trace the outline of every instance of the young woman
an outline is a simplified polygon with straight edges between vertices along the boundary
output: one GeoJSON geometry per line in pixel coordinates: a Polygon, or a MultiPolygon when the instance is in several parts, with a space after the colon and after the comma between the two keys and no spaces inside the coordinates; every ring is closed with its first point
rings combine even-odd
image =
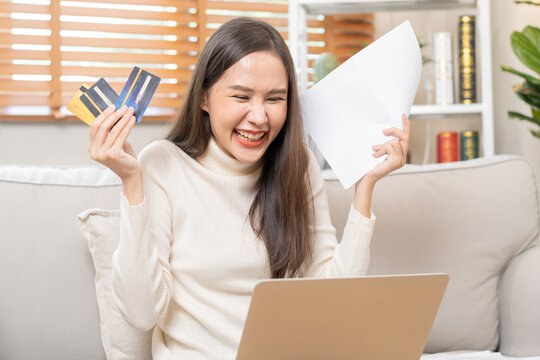
{"type": "Polygon", "coordinates": [[[387,158],[356,183],[354,199],[341,243],[337,242],[329,214],[324,184],[319,167],[313,155],[303,143],[303,130],[293,63],[285,43],[279,33],[267,23],[241,17],[226,23],[211,36],[200,55],[181,110],[174,120],[168,136],[145,147],[138,158],[126,140],[135,122],[131,108],[109,109],[97,118],[91,126],[89,151],[92,158],[110,168],[123,180],[123,193],[121,204],[121,239],[113,259],[113,293],[119,309],[132,326],[142,329],[153,329],[153,359],[234,359],[254,286],[261,279],[302,276],[307,277],[339,277],[365,274],[368,266],[370,241],[375,219],[369,208],[375,183],[388,173],[403,166],[408,145],[409,120],[403,115],[404,131],[396,128],[385,130],[385,135],[394,135],[395,139],[373,147],[375,158],[387,153],[387,158]]]}

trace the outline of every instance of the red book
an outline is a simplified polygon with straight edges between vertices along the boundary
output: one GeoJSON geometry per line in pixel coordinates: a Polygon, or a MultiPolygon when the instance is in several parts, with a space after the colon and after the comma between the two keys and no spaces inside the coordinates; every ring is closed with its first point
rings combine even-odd
{"type": "Polygon", "coordinates": [[[454,132],[446,131],[438,134],[437,139],[437,159],[438,163],[451,162],[459,160],[458,145],[458,133],[454,132]]]}

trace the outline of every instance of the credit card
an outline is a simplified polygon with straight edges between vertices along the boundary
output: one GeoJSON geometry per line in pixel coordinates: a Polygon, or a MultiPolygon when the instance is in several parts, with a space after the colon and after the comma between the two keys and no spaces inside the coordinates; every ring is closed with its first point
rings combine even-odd
{"type": "Polygon", "coordinates": [[[84,83],[80,86],[79,90],[84,93],[85,92],[89,89],[90,86],[85,83],[84,83]]]}
{"type": "Polygon", "coordinates": [[[157,76],[150,73],[149,72],[138,67],[134,67],[119,97],[115,104],[117,110],[124,105],[134,108],[134,114],[137,123],[140,121],[153,95],[159,84],[161,79],[157,76]]]}
{"type": "Polygon", "coordinates": [[[83,104],[80,98],[84,93],[83,90],[87,91],[88,87],[85,83],[75,94],[66,108],[84,122],[89,125],[94,121],[95,117],[91,111],[83,104]]]}
{"type": "Polygon", "coordinates": [[[108,107],[115,104],[118,99],[118,95],[116,93],[103,77],[101,78],[93,85],[80,96],[81,100],[94,116],[96,117],[104,111],[108,107]]]}

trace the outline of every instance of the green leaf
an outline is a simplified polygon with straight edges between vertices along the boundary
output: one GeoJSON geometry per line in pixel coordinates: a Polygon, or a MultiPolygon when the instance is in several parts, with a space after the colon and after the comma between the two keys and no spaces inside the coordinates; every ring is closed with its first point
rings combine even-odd
{"type": "Polygon", "coordinates": [[[538,138],[540,138],[540,130],[535,131],[531,129],[529,129],[532,135],[538,138]]]}
{"type": "Polygon", "coordinates": [[[529,94],[537,97],[540,98],[540,91],[535,85],[526,81],[521,84],[521,85],[523,89],[528,91],[527,93],[529,94]]]}
{"type": "Polygon", "coordinates": [[[540,52],[536,48],[534,44],[524,34],[520,32],[514,31],[511,36],[511,42],[513,51],[521,62],[532,70],[539,74],[540,74],[540,52]]]}
{"type": "Polygon", "coordinates": [[[523,31],[522,33],[531,41],[536,48],[539,53],[540,51],[540,29],[536,27],[530,26],[526,26],[523,31]]]}
{"type": "Polygon", "coordinates": [[[535,89],[535,88],[530,86],[528,82],[524,82],[520,84],[516,84],[514,87],[514,91],[531,97],[537,99],[539,99],[538,101],[540,102],[540,92],[535,89]]]}
{"type": "Polygon", "coordinates": [[[506,66],[502,65],[504,66],[501,66],[501,70],[507,72],[517,75],[523,78],[532,86],[539,91],[540,91],[540,78],[536,78],[532,76],[514,69],[510,67],[506,66]]]}
{"type": "Polygon", "coordinates": [[[518,4],[527,4],[531,5],[540,6],[540,2],[535,0],[515,0],[515,3],[518,4]]]}
{"type": "Polygon", "coordinates": [[[511,118],[528,121],[540,126],[540,119],[535,119],[517,112],[509,111],[507,115],[511,118]]]}
{"type": "Polygon", "coordinates": [[[540,87],[535,84],[528,81],[525,81],[523,84],[525,88],[527,88],[535,91],[540,93],[540,87]]]}
{"type": "Polygon", "coordinates": [[[526,87],[528,85],[525,83],[521,84],[518,84],[514,86],[514,92],[524,101],[529,105],[539,111],[540,111],[540,93],[537,92],[531,89],[526,87]]]}
{"type": "Polygon", "coordinates": [[[519,98],[523,100],[525,102],[530,106],[536,110],[539,110],[540,112],[540,102],[539,104],[540,99],[534,97],[527,94],[524,94],[523,91],[515,91],[519,98]]]}

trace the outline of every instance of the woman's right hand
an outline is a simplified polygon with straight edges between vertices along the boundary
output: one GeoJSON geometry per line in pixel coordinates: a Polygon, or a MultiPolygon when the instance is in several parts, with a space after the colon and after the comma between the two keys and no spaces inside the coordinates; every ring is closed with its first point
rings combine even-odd
{"type": "Polygon", "coordinates": [[[123,182],[130,179],[142,177],[142,167],[132,147],[126,140],[135,123],[135,118],[133,115],[133,108],[124,106],[116,111],[114,106],[109,107],[93,121],[90,127],[89,152],[92,159],[106,166],[119,176],[123,182]]]}

